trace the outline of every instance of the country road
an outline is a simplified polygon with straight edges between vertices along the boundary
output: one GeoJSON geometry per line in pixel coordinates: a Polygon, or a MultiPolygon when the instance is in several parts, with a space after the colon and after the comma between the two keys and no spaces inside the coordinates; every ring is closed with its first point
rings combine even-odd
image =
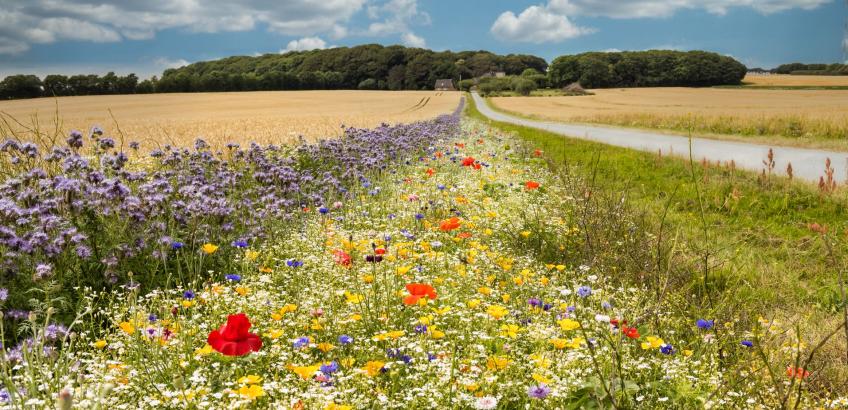
{"type": "MultiPolygon", "coordinates": [[[[831,158],[834,177],[838,182],[845,182],[848,177],[846,170],[848,163],[848,152],[843,152],[776,146],[772,147],[756,144],[700,138],[694,138],[692,142],[692,153],[695,160],[700,161],[705,158],[712,162],[719,161],[725,162],[734,161],[737,167],[759,172],[765,168],[763,162],[767,157],[769,148],[773,148],[776,173],[785,175],[788,163],[792,164],[794,177],[817,183],[824,174],[826,158],[831,158]]],[[[656,152],[661,150],[664,155],[669,154],[689,158],[689,138],[683,135],[662,134],[645,131],[610,127],[592,126],[535,120],[527,119],[495,111],[488,104],[477,92],[471,93],[478,110],[485,116],[493,120],[545,130],[568,137],[585,139],[607,144],[645,151],[656,152]]]]}

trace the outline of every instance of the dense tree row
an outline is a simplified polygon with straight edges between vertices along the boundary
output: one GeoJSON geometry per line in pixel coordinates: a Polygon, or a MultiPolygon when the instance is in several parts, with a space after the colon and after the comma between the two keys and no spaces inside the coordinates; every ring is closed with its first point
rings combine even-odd
{"type": "Polygon", "coordinates": [[[730,57],[703,51],[689,51],[652,50],[633,52],[593,52],[559,57],[552,62],[548,74],[552,86],[561,87],[577,81],[587,88],[629,87],[672,86],[707,86],[733,84],[739,84],[746,74],[747,69],[743,64],[730,57]]]}
{"type": "Polygon", "coordinates": [[[165,70],[161,78],[141,81],[133,74],[123,77],[110,73],[104,76],[90,75],[77,75],[73,76],[49,75],[42,80],[32,75],[18,75],[7,77],[0,85],[0,98],[28,98],[42,96],[84,95],[126,93],[228,91],[336,89],[378,89],[387,90],[432,89],[436,80],[450,78],[456,80],[478,76],[491,72],[503,71],[509,74],[519,74],[528,69],[544,72],[548,65],[544,59],[529,55],[498,55],[485,51],[439,52],[423,49],[371,44],[359,46],[255,56],[240,56],[195,63],[181,68],[165,70]]]}
{"type": "Polygon", "coordinates": [[[546,60],[528,55],[513,55],[501,56],[485,51],[439,52],[423,49],[371,44],[354,47],[346,47],[279,54],[268,54],[256,57],[242,56],[192,64],[178,69],[166,70],[157,85],[157,91],[184,91],[290,90],[305,89],[357,89],[407,90],[432,89],[437,79],[453,79],[468,78],[494,71],[503,71],[509,74],[519,74],[529,67],[544,72],[547,67],[546,60]]]}
{"type": "Polygon", "coordinates": [[[832,64],[809,64],[799,63],[795,63],[783,64],[770,71],[773,73],[780,74],[799,74],[822,75],[848,75],[848,65],[836,63],[832,64]]]}
{"type": "Polygon", "coordinates": [[[43,80],[34,75],[14,75],[6,77],[0,84],[0,98],[6,99],[15,98],[30,98],[42,96],[96,95],[139,93],[150,92],[154,91],[153,81],[147,80],[140,82],[135,73],[124,76],[118,76],[113,71],[102,76],[96,75],[75,75],[71,76],[59,75],[47,75],[43,80]]]}

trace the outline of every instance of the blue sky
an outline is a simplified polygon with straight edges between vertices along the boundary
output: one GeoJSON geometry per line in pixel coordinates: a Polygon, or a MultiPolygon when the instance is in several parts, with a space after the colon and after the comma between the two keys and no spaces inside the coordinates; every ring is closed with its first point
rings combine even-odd
{"type": "Polygon", "coordinates": [[[366,43],[399,44],[442,50],[484,49],[499,53],[530,53],[551,60],[556,56],[594,50],[705,49],[733,56],[750,67],[771,67],[786,62],[840,62],[844,60],[843,44],[848,45],[844,30],[848,9],[844,0],[548,0],[526,1],[484,0],[230,0],[222,3],[209,0],[27,0],[0,0],[0,76],[20,72],[44,75],[49,73],[134,72],[144,77],[187,63],[229,56],[284,52],[288,50],[349,46],[366,43]]]}

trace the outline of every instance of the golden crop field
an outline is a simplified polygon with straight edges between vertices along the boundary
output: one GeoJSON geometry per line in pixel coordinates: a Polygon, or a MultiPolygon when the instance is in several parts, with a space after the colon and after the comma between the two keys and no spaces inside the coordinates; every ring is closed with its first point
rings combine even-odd
{"type": "MultiPolygon", "coordinates": [[[[696,133],[739,136],[764,136],[777,137],[782,144],[848,148],[848,90],[789,90],[698,88],[670,88],[632,88],[591,90],[595,95],[574,97],[565,96],[543,97],[497,97],[490,99],[496,108],[524,116],[549,120],[607,124],[633,127],[674,130],[687,130],[691,125],[696,133]]],[[[772,142],[776,138],[769,138],[766,142],[772,142]]]]}
{"type": "Polygon", "coordinates": [[[742,80],[746,85],[763,86],[848,86],[848,76],[831,76],[809,75],[748,75],[742,80]]]}
{"type": "MultiPolygon", "coordinates": [[[[373,127],[383,123],[399,123],[428,119],[454,110],[459,103],[460,92],[408,91],[373,91],[338,90],[334,91],[287,91],[87,96],[0,101],[0,112],[24,124],[10,124],[23,138],[32,139],[25,128],[30,128],[35,114],[42,130],[49,134],[55,130],[56,103],[58,107],[61,134],[66,135],[72,128],[85,132],[93,126],[100,126],[106,135],[118,139],[122,133],[126,142],[137,141],[144,146],[158,144],[190,145],[198,138],[202,138],[214,146],[221,146],[229,142],[251,142],[280,144],[297,140],[300,135],[311,140],[342,135],[341,125],[357,127],[373,127]]],[[[7,125],[3,125],[4,133],[8,131],[7,125]]]]}

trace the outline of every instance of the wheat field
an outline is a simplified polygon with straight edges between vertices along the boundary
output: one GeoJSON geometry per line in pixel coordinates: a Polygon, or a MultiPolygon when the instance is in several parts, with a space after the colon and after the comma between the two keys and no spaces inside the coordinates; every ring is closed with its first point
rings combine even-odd
{"type": "Polygon", "coordinates": [[[811,75],[749,75],[743,79],[743,83],[747,85],[762,86],[787,86],[791,87],[798,86],[816,86],[820,87],[833,86],[848,86],[848,76],[833,76],[811,75]]]}
{"type": "Polygon", "coordinates": [[[497,97],[490,99],[496,108],[527,117],[549,120],[606,124],[631,127],[684,131],[692,127],[695,132],[728,137],[762,137],[760,142],[787,145],[848,148],[848,90],[781,90],[759,89],[685,88],[632,88],[591,90],[595,95],[572,97],[565,96],[545,97],[497,97]]]}
{"type": "Polygon", "coordinates": [[[62,136],[75,129],[86,133],[94,126],[102,128],[108,137],[140,142],[143,148],[159,144],[190,145],[198,138],[202,138],[212,145],[219,147],[229,142],[245,143],[250,142],[282,144],[297,140],[301,135],[308,140],[342,135],[342,126],[373,127],[384,123],[401,123],[427,119],[453,111],[459,103],[460,93],[425,91],[337,91],[286,91],[92,96],[66,97],[8,101],[0,101],[0,110],[6,122],[0,126],[3,134],[13,133],[23,140],[34,140],[32,124],[36,118],[42,133],[48,135],[55,134],[57,106],[59,117],[58,133],[62,136]]]}

